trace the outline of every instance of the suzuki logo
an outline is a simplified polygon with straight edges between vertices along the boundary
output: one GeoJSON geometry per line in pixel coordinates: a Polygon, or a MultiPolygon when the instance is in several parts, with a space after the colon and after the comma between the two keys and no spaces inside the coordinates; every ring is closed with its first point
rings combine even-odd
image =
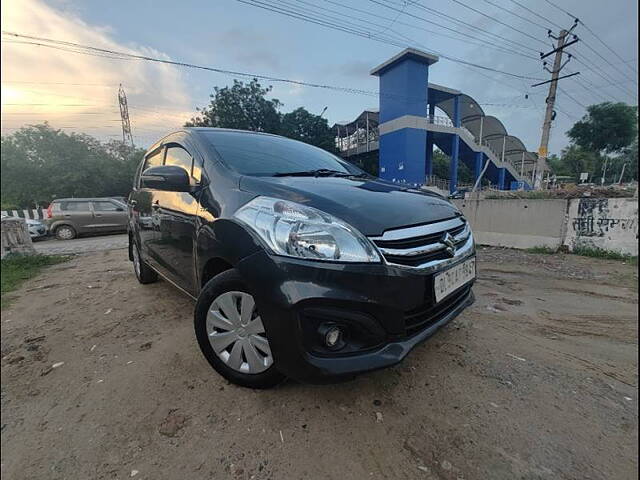
{"type": "Polygon", "coordinates": [[[441,241],[445,246],[446,247],[446,251],[451,257],[455,256],[456,248],[454,237],[449,233],[447,233],[449,232],[445,233],[441,241]]]}

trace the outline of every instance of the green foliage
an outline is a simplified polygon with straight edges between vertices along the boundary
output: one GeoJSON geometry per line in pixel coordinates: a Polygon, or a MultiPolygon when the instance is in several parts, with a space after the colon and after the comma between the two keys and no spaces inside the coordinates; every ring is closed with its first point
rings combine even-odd
{"type": "Polygon", "coordinates": [[[557,250],[546,246],[537,246],[526,249],[524,250],[529,253],[540,254],[553,254],[557,253],[557,250]]]}
{"type": "Polygon", "coordinates": [[[600,104],[592,105],[587,108],[588,113],[569,130],[567,134],[575,144],[588,151],[612,153],[619,152],[629,146],[637,136],[637,107],[619,103],[606,102],[600,104]]]}
{"type": "Polygon", "coordinates": [[[560,158],[552,155],[546,160],[555,176],[570,176],[573,182],[579,182],[580,173],[588,172],[592,183],[599,183],[604,173],[605,183],[617,183],[625,165],[622,181],[627,182],[638,178],[638,127],[637,107],[619,103],[606,102],[601,104],[592,105],[587,108],[588,113],[566,133],[573,143],[563,150],[560,158]]]}
{"type": "Polygon", "coordinates": [[[279,133],[284,136],[298,140],[324,149],[328,151],[335,151],[335,146],[334,135],[331,130],[326,119],[316,115],[312,114],[302,107],[281,116],[280,129],[279,133]]]}
{"type": "Polygon", "coordinates": [[[45,124],[24,127],[10,135],[2,137],[1,144],[2,153],[1,166],[2,174],[1,179],[2,205],[24,208],[32,207],[36,204],[46,204],[55,198],[72,197],[127,196],[131,188],[135,170],[145,151],[126,146],[116,140],[104,144],[89,135],[73,133],[69,134],[55,129],[45,124]]]}
{"type": "Polygon", "coordinates": [[[187,122],[184,126],[195,126],[228,128],[263,132],[277,134],[317,146],[326,150],[335,152],[334,135],[325,119],[318,115],[314,115],[301,107],[289,113],[282,114],[278,111],[283,105],[279,100],[266,98],[271,91],[272,87],[263,88],[256,78],[247,83],[235,79],[233,86],[220,88],[215,86],[209,106],[199,110],[200,114],[187,122]]]}
{"type": "Polygon", "coordinates": [[[5,295],[15,290],[24,282],[36,276],[44,267],[57,264],[68,260],[71,257],[63,256],[47,256],[43,255],[25,256],[13,255],[1,260],[1,291],[0,304],[3,309],[10,303],[5,295]]]}
{"type": "MultiPolygon", "coordinates": [[[[450,158],[441,151],[439,150],[434,150],[432,158],[432,162],[433,174],[440,178],[448,180],[450,179],[450,158]]],[[[458,183],[474,183],[473,172],[461,161],[458,162],[458,183]]]]}
{"type": "Polygon", "coordinates": [[[590,257],[606,259],[611,260],[618,260],[628,262],[632,264],[637,264],[637,256],[633,256],[626,254],[624,254],[614,251],[607,250],[599,248],[587,247],[576,247],[572,252],[573,254],[590,257]]]}
{"type": "Polygon", "coordinates": [[[580,177],[580,172],[590,172],[594,174],[598,172],[601,165],[601,160],[597,154],[577,145],[571,145],[562,151],[562,161],[566,174],[571,176],[574,181],[578,182],[580,177]]]}
{"type": "Polygon", "coordinates": [[[255,78],[246,84],[242,81],[234,80],[233,86],[220,88],[214,86],[214,94],[210,95],[211,100],[209,106],[199,110],[201,114],[191,119],[185,126],[219,127],[273,133],[278,133],[280,125],[280,117],[278,110],[283,104],[277,99],[267,99],[266,95],[273,89],[269,87],[263,88],[255,78]]]}

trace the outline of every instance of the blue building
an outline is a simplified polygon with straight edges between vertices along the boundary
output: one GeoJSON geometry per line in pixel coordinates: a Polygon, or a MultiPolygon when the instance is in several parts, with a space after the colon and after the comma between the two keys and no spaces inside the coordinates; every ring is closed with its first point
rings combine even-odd
{"type": "Polygon", "coordinates": [[[358,156],[377,151],[379,176],[392,181],[418,185],[434,183],[432,158],[434,146],[450,157],[448,189],[452,193],[458,190],[458,166],[461,161],[470,168],[476,180],[481,175],[499,189],[530,189],[535,172],[537,154],[528,151],[519,139],[509,134],[503,124],[495,117],[486,115],[479,104],[471,97],[456,90],[434,84],[429,82],[429,68],[438,61],[438,57],[418,50],[408,48],[372,70],[371,74],[379,77],[379,111],[366,110],[352,122],[335,125],[336,143],[345,158],[357,159],[358,156]]]}

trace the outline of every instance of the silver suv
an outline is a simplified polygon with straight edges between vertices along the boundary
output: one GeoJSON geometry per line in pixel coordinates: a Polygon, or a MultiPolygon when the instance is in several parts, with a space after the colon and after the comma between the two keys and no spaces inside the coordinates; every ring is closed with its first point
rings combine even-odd
{"type": "Polygon", "coordinates": [[[48,208],[46,221],[50,231],[58,240],[68,240],[83,234],[93,234],[123,232],[127,230],[127,205],[112,198],[66,198],[53,200],[48,208]]]}

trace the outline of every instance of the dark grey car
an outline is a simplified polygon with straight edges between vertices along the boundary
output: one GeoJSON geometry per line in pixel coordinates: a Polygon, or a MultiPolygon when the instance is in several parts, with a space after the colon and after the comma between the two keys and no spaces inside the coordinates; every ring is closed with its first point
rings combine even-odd
{"type": "Polygon", "coordinates": [[[67,198],[54,200],[48,208],[46,221],[50,232],[60,240],[68,240],[84,234],[93,234],[123,232],[127,230],[127,206],[114,198],[67,198]]]}

